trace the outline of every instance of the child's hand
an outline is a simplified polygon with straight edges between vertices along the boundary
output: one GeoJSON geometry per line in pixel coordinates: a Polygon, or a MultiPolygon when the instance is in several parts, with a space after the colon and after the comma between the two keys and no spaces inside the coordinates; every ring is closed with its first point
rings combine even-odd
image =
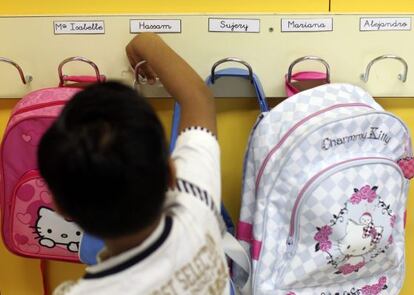
{"type": "Polygon", "coordinates": [[[144,60],[141,61],[134,66],[133,65],[134,73],[138,72],[138,76],[139,75],[145,79],[146,79],[148,84],[152,85],[155,84],[156,80],[157,80],[157,76],[156,74],[149,64],[144,60]]]}
{"type": "Polygon", "coordinates": [[[141,40],[147,38],[152,38],[151,34],[141,34],[134,37],[129,43],[126,48],[126,53],[129,61],[134,71],[138,70],[138,74],[147,80],[148,83],[152,85],[156,82],[157,75],[150,65],[143,58],[139,52],[139,48],[144,45],[145,40],[141,40]]]}
{"type": "Polygon", "coordinates": [[[145,60],[147,63],[138,66],[140,74],[147,78],[149,84],[154,84],[158,75],[163,86],[180,105],[181,109],[180,130],[184,129],[191,126],[198,126],[205,127],[216,135],[216,124],[215,109],[213,95],[199,75],[173,50],[157,35],[153,33],[140,33],[132,39],[126,47],[126,51],[129,61],[134,68],[141,62],[145,60]]]}

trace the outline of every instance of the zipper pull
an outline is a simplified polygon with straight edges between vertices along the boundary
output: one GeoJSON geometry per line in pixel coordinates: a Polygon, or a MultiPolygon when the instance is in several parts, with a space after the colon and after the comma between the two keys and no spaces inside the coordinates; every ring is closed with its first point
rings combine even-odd
{"type": "Polygon", "coordinates": [[[293,237],[289,236],[286,242],[287,246],[286,256],[289,258],[291,258],[292,257],[294,253],[293,254],[294,250],[294,244],[293,237]]]}

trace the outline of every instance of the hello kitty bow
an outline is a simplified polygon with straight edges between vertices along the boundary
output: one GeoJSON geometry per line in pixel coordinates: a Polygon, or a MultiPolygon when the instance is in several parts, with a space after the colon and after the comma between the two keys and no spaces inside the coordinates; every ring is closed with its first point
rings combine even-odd
{"type": "Polygon", "coordinates": [[[371,245],[376,244],[379,242],[382,236],[382,234],[376,230],[374,225],[372,222],[367,225],[363,227],[363,233],[362,237],[365,239],[366,238],[371,237],[371,245]]]}

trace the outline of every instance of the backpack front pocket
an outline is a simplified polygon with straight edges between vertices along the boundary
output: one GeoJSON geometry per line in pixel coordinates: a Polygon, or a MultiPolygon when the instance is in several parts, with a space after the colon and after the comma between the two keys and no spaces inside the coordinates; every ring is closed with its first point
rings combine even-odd
{"type": "Polygon", "coordinates": [[[379,157],[362,157],[339,162],[324,169],[310,178],[300,191],[296,199],[291,215],[289,234],[287,240],[287,249],[281,265],[276,266],[275,284],[277,288],[284,289],[293,287],[300,288],[336,284],[371,277],[378,274],[382,274],[398,265],[404,257],[403,246],[404,241],[403,228],[403,218],[405,201],[402,197],[406,183],[399,167],[391,160],[379,157]]]}
{"type": "Polygon", "coordinates": [[[10,233],[12,237],[12,251],[24,256],[43,258],[57,258],[61,260],[78,261],[78,250],[82,232],[74,222],[65,219],[56,213],[53,207],[51,195],[44,181],[36,170],[32,170],[25,173],[14,188],[12,197],[11,212],[10,233]]]}

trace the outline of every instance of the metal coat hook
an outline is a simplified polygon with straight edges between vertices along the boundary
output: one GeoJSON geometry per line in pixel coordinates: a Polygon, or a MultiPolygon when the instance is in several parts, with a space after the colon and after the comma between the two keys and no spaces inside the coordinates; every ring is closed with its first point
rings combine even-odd
{"type": "Polygon", "coordinates": [[[252,68],[249,63],[246,62],[238,58],[232,57],[227,57],[229,58],[225,58],[218,61],[212,66],[211,73],[211,83],[213,83],[214,85],[215,79],[215,69],[221,64],[228,62],[234,62],[239,63],[247,67],[249,74],[249,79],[252,84],[253,82],[253,72],[252,68]]]}
{"type": "Polygon", "coordinates": [[[80,56],[74,56],[76,57],[71,57],[67,58],[60,63],[58,67],[58,72],[60,84],[60,86],[63,86],[65,82],[65,77],[68,77],[65,75],[63,75],[63,67],[66,63],[74,61],[80,61],[88,64],[91,65],[95,72],[96,76],[97,82],[103,82],[105,79],[100,73],[98,66],[95,63],[88,59],[80,56]]]}
{"type": "Polygon", "coordinates": [[[17,69],[21,79],[22,83],[26,85],[26,84],[30,83],[33,79],[34,78],[30,75],[24,75],[22,68],[15,62],[12,60],[4,57],[0,57],[0,62],[4,62],[12,65],[13,66],[17,69]]]}
{"type": "MultiPolygon", "coordinates": [[[[146,77],[142,77],[139,73],[139,68],[148,61],[144,60],[142,60],[135,65],[134,70],[135,77],[133,85],[136,87],[139,85],[143,85],[147,84],[148,81],[146,77]]],[[[157,78],[156,76],[156,82],[160,81],[159,80],[158,76],[157,78]]]]}
{"type": "Polygon", "coordinates": [[[305,56],[297,59],[292,62],[289,67],[287,76],[288,82],[291,82],[292,76],[292,72],[295,65],[301,62],[309,60],[317,61],[321,63],[325,66],[326,70],[326,82],[329,83],[330,83],[330,67],[328,63],[323,59],[319,57],[315,56],[305,56]]]}
{"type": "Polygon", "coordinates": [[[364,82],[368,82],[370,70],[373,64],[380,60],[387,59],[394,59],[399,61],[403,64],[404,68],[404,73],[402,74],[398,74],[398,79],[402,81],[403,83],[406,82],[407,78],[408,70],[408,65],[406,61],[402,58],[398,56],[389,54],[387,54],[378,57],[372,60],[367,66],[364,74],[361,74],[361,78],[364,82]]]}

